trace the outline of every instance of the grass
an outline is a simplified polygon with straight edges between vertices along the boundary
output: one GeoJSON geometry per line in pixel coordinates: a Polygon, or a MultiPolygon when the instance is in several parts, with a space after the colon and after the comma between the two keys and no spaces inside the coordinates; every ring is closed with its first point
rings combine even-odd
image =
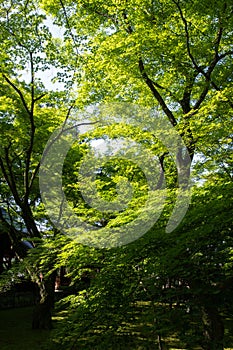
{"type": "MultiPolygon", "coordinates": [[[[49,350],[47,341],[50,335],[50,331],[42,330],[32,330],[31,326],[32,314],[32,307],[26,307],[20,308],[0,310],[0,350],[49,350]]],[[[151,326],[146,322],[138,323],[134,324],[124,323],[122,329],[115,337],[115,339],[106,339],[106,344],[100,349],[103,350],[120,349],[147,350],[158,349],[155,343],[155,339],[149,341],[147,326],[151,326]]],[[[95,333],[86,334],[87,338],[80,339],[80,349],[99,349],[97,346],[99,338],[97,328],[95,333]],[[87,346],[92,344],[92,347],[87,346]]],[[[186,350],[175,336],[175,335],[166,339],[166,342],[169,350],[186,350]]],[[[227,333],[229,332],[227,346],[224,350],[233,350],[231,346],[232,342],[231,321],[229,319],[226,325],[227,333]]],[[[64,316],[64,312],[60,312],[53,318],[55,329],[64,316]]]]}
{"type": "Polygon", "coordinates": [[[0,350],[47,350],[44,345],[48,337],[50,332],[46,330],[32,330],[31,324],[32,316],[32,307],[26,307],[22,308],[19,308],[3,310],[0,310],[0,350]]]}

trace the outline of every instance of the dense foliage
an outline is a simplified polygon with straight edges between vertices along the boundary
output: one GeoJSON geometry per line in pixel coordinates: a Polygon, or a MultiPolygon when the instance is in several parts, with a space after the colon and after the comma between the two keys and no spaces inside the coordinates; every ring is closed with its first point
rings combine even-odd
{"type": "MultiPolygon", "coordinates": [[[[42,271],[45,282],[53,280],[56,273],[65,267],[70,284],[66,291],[69,295],[58,303],[61,312],[65,312],[65,317],[56,328],[49,347],[64,349],[163,349],[172,347],[190,349],[220,350],[229,345],[231,329],[228,320],[232,318],[233,252],[232,217],[232,99],[233,49],[232,44],[233,6],[230,0],[201,2],[194,0],[93,1],[49,0],[28,2],[0,1],[1,23],[1,93],[0,104],[1,126],[0,172],[1,206],[9,214],[10,222],[1,217],[1,234],[8,234],[18,257],[30,276],[44,290],[37,275],[42,271]],[[140,238],[120,247],[96,248],[62,234],[46,214],[39,190],[39,171],[46,142],[57,126],[61,126],[60,133],[76,129],[76,140],[65,157],[62,176],[62,187],[67,200],[75,215],[96,228],[120,229],[137,218],[142,211],[144,219],[148,214],[144,208],[150,195],[148,179],[140,165],[134,162],[130,149],[137,155],[150,153],[159,165],[150,176],[156,184],[153,194],[160,216],[140,238]],[[189,175],[188,161],[192,161],[192,199],[188,211],[182,221],[170,231],[166,229],[181,186],[179,176],[182,171],[189,175]],[[133,189],[131,201],[121,210],[99,210],[82,196],[85,189],[93,185],[104,202],[118,203],[119,186],[127,180],[133,189]],[[87,183],[88,171],[80,178],[80,168],[85,157],[101,144],[106,144],[108,159],[98,165],[93,184],[87,183]],[[183,140],[185,146],[179,153],[176,148],[174,134],[165,135],[162,130],[152,133],[153,117],[158,126],[158,115],[162,116],[183,140]],[[152,111],[150,117],[136,123],[137,114],[133,112],[130,120],[128,111],[120,121],[115,118],[116,106],[127,109],[134,105],[152,111]],[[36,246],[26,255],[20,248],[19,243],[25,234],[36,246]],[[113,156],[112,149],[125,140],[129,140],[125,148],[113,156]],[[100,116],[101,104],[111,106],[107,116],[100,116]],[[93,125],[82,132],[76,128],[76,123],[93,125]],[[174,152],[164,142],[167,137],[174,142],[174,152]],[[26,227],[22,234],[19,225],[26,227]],[[55,77],[49,81],[49,74],[55,77]]],[[[58,163],[62,150],[57,150],[51,160],[58,163]]],[[[54,205],[62,211],[63,205],[57,197],[54,205]]],[[[56,173],[50,173],[51,183],[56,177],[56,173]]],[[[45,302],[46,294],[41,293],[41,302],[45,302]]],[[[122,204],[127,196],[121,193],[122,204]]]]}

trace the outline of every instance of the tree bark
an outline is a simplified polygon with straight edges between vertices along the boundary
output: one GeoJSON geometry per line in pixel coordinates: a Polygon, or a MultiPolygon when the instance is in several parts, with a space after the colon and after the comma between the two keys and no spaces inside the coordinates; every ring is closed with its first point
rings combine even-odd
{"type": "Polygon", "coordinates": [[[54,299],[55,277],[55,273],[54,273],[45,281],[41,281],[37,283],[37,284],[39,288],[39,300],[37,304],[35,306],[33,311],[32,328],[35,329],[52,329],[52,311],[54,307],[54,299]]]}
{"type": "Polygon", "coordinates": [[[158,340],[158,346],[159,350],[165,350],[164,344],[162,340],[160,333],[157,338],[158,340]]]}
{"type": "Polygon", "coordinates": [[[224,350],[224,327],[222,319],[215,304],[213,303],[212,305],[204,306],[202,308],[202,318],[204,329],[204,342],[202,346],[204,350],[224,350]]]}

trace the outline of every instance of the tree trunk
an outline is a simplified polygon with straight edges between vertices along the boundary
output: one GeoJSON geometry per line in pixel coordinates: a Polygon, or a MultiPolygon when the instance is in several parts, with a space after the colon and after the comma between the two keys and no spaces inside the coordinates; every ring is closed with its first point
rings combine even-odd
{"type": "Polygon", "coordinates": [[[217,308],[214,304],[202,307],[202,318],[204,329],[204,342],[203,346],[202,346],[204,350],[224,350],[224,327],[221,316],[220,316],[217,308]]]}
{"type": "Polygon", "coordinates": [[[165,350],[163,342],[160,333],[157,338],[158,340],[158,346],[159,350],[165,350]]]}
{"type": "Polygon", "coordinates": [[[39,302],[35,305],[33,312],[32,327],[34,329],[51,329],[52,327],[52,310],[54,306],[54,298],[55,278],[55,274],[53,274],[45,281],[41,281],[37,284],[39,288],[39,292],[40,298],[39,302]]]}
{"type": "Polygon", "coordinates": [[[40,232],[39,232],[33,216],[30,206],[27,202],[26,204],[21,205],[22,215],[25,224],[29,234],[32,237],[40,237],[40,232]]]}
{"type": "Polygon", "coordinates": [[[4,271],[3,264],[3,253],[0,249],[0,274],[4,271]]]}

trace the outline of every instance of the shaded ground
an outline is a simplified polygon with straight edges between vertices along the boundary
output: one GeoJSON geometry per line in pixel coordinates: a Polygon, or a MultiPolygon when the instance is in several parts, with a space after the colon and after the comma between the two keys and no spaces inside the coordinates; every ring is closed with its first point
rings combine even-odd
{"type": "MultiPolygon", "coordinates": [[[[47,341],[51,333],[45,330],[32,330],[31,326],[32,312],[32,307],[26,307],[22,308],[17,308],[4,310],[0,310],[0,350],[49,350],[47,341]]],[[[119,349],[150,350],[155,348],[156,346],[154,341],[150,344],[148,337],[146,335],[146,330],[142,331],[138,325],[134,325],[134,332],[132,329],[132,325],[126,324],[121,334],[116,335],[115,340],[116,341],[114,347],[108,345],[114,343],[112,339],[104,349],[103,346],[101,350],[119,349]],[[147,340],[148,347],[145,347],[143,339],[143,333],[145,332],[144,336],[147,340]]],[[[79,349],[99,349],[96,345],[98,342],[98,332],[87,334],[88,338],[80,339],[79,349]]],[[[227,346],[224,350],[233,350],[232,341],[232,320],[227,320],[226,329],[227,346]]],[[[176,338],[167,339],[169,345],[168,349],[173,350],[178,350],[185,349],[176,338]]],[[[64,315],[60,314],[55,317],[56,322],[54,322],[54,327],[64,315]]]]}
{"type": "MultiPolygon", "coordinates": [[[[62,345],[62,349],[71,350],[133,350],[159,350],[159,344],[158,333],[155,328],[154,317],[148,302],[139,302],[134,304],[132,310],[126,314],[125,321],[118,324],[115,330],[111,325],[115,323],[110,321],[110,326],[105,322],[105,318],[100,317],[90,322],[87,314],[82,317],[81,313],[74,317],[72,321],[77,327],[75,332],[70,334],[68,338],[57,338],[53,335],[53,350],[57,350],[62,345]],[[89,322],[90,327],[87,327],[89,322]]],[[[195,337],[190,344],[192,333],[189,328],[185,327],[183,323],[178,325],[179,318],[177,314],[173,322],[176,322],[176,328],[180,328],[180,333],[175,333],[166,331],[166,336],[161,337],[164,350],[201,350],[202,348],[198,346],[195,337]],[[186,347],[187,342],[181,340],[188,337],[189,346],[186,347]]],[[[233,350],[233,324],[232,319],[225,320],[225,350],[233,350]]],[[[64,313],[56,325],[61,325],[63,330],[63,334],[66,334],[65,330],[67,321],[64,313]]],[[[197,321],[192,321],[193,325],[197,326],[197,321]]],[[[159,304],[155,306],[160,307],[159,304]]]]}
{"type": "Polygon", "coordinates": [[[19,308],[3,310],[0,310],[0,350],[48,350],[43,345],[47,339],[50,332],[45,330],[32,330],[31,326],[32,314],[32,307],[28,307],[24,308],[19,308]]]}

